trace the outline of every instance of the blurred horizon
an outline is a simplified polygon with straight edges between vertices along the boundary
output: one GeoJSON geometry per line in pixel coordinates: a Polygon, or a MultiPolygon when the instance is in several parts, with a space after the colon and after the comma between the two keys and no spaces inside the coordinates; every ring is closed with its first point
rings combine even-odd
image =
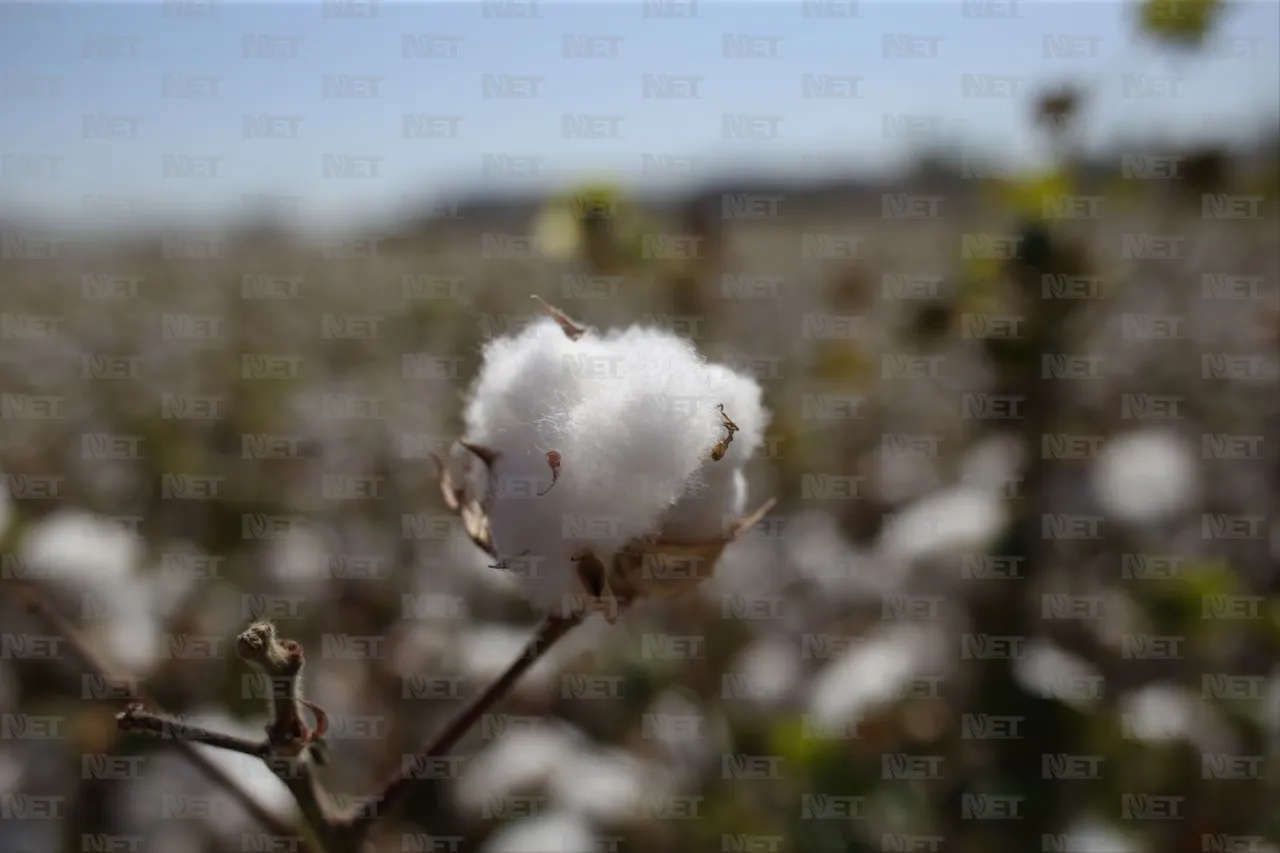
{"type": "Polygon", "coordinates": [[[1036,94],[1066,81],[1087,87],[1078,148],[1087,154],[1158,139],[1171,146],[1246,141],[1280,123],[1280,4],[1233,3],[1202,48],[1182,54],[1136,36],[1129,3],[1008,0],[893,4],[826,0],[791,3],[706,2],[550,3],[533,0],[396,4],[376,0],[261,4],[168,0],[143,4],[67,3],[9,5],[0,35],[0,80],[7,118],[0,180],[7,217],[77,226],[207,224],[240,218],[262,203],[294,208],[293,225],[308,230],[393,217],[433,199],[472,194],[532,195],[593,177],[656,192],[749,174],[786,180],[885,173],[938,145],[972,149],[1013,169],[1042,168],[1049,155],[1027,112],[1036,94]]]}

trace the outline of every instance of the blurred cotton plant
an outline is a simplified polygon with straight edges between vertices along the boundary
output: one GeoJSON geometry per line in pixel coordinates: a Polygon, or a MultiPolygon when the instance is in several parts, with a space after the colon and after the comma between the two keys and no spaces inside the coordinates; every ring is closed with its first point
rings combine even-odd
{"type": "Polygon", "coordinates": [[[548,316],[515,336],[490,342],[465,411],[466,434],[449,465],[441,465],[441,483],[447,504],[462,515],[472,539],[505,569],[514,572],[531,603],[563,619],[597,610],[612,622],[636,597],[675,597],[709,576],[724,547],[757,521],[771,504],[746,517],[745,462],[760,448],[769,418],[755,379],[702,359],[691,343],[662,330],[636,326],[602,333],[579,325],[544,302],[548,316]]]}
{"type": "Polygon", "coordinates": [[[641,210],[629,199],[621,188],[606,180],[583,183],[551,197],[540,209],[531,224],[531,234],[540,251],[547,257],[563,261],[582,261],[599,274],[616,274],[636,267],[642,263],[642,235],[651,225],[641,210]]]}

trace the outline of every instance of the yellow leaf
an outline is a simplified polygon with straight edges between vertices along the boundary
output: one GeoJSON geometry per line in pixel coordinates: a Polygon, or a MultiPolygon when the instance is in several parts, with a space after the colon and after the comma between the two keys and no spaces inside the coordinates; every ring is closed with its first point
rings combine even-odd
{"type": "Polygon", "coordinates": [[[998,181],[995,190],[996,197],[1002,209],[1023,217],[1039,219],[1059,207],[1063,198],[1074,194],[1074,183],[1070,174],[1061,169],[1024,175],[998,181]]]}
{"type": "Polygon", "coordinates": [[[578,220],[570,209],[562,203],[557,202],[545,206],[536,216],[531,229],[533,241],[543,255],[559,260],[567,260],[577,255],[582,245],[582,235],[578,220]]]}
{"type": "Polygon", "coordinates": [[[1140,16],[1141,27],[1149,34],[1159,40],[1178,45],[1191,46],[1200,45],[1215,22],[1223,5],[1221,0],[1144,0],[1140,16]]]}

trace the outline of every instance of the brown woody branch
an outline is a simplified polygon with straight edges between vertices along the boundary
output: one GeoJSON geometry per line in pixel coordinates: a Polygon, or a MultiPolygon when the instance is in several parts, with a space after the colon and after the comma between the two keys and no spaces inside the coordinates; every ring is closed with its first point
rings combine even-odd
{"type": "MultiPolygon", "coordinates": [[[[156,705],[137,686],[134,679],[121,675],[92,648],[82,634],[37,591],[28,587],[23,590],[26,608],[63,635],[72,650],[86,669],[110,684],[122,686],[139,709],[156,705]]],[[[267,810],[233,777],[197,748],[198,740],[175,739],[173,743],[176,749],[213,783],[223,790],[265,828],[273,834],[281,837],[298,839],[301,851],[313,850],[291,825],[267,810]]],[[[125,715],[130,721],[129,726],[141,718],[126,711],[125,715]]],[[[226,743],[213,744],[228,748],[226,743]]],[[[150,724],[138,722],[141,727],[150,724]]]]}
{"type": "Polygon", "coordinates": [[[272,718],[263,741],[241,738],[189,724],[161,711],[128,678],[117,675],[93,650],[76,628],[34,591],[28,591],[28,607],[63,634],[85,667],[111,684],[127,685],[125,692],[133,700],[116,718],[121,731],[150,734],[171,741],[194,765],[244,807],[267,830],[280,837],[297,839],[302,853],[317,853],[292,826],[264,809],[239,783],[196,748],[199,743],[261,758],[291,791],[320,849],[326,853],[360,853],[376,821],[385,817],[408,797],[431,760],[447,753],[561,637],[582,621],[582,616],[546,618],[518,659],[417,754],[407,757],[399,772],[375,795],[348,815],[335,815],[313,768],[325,760],[323,735],[328,725],[325,713],[301,696],[302,646],[295,641],[280,639],[269,622],[256,622],[238,637],[237,652],[269,681],[272,718]],[[315,714],[316,728],[308,726],[300,709],[305,705],[315,714]]]}
{"type": "Polygon", "coordinates": [[[116,716],[118,728],[124,732],[145,733],[161,738],[198,743],[261,758],[269,754],[271,746],[267,740],[257,741],[221,733],[186,723],[162,712],[149,711],[142,702],[133,702],[116,716]]]}
{"type": "Polygon", "coordinates": [[[581,616],[547,616],[540,625],[519,657],[482,693],[469,704],[434,738],[415,755],[405,757],[402,767],[386,784],[378,796],[369,800],[343,820],[343,833],[348,840],[349,850],[358,850],[376,821],[385,818],[407,798],[432,760],[446,755],[482,717],[489,710],[506,695],[515,682],[526,672],[560,639],[583,620],[581,616]]]}

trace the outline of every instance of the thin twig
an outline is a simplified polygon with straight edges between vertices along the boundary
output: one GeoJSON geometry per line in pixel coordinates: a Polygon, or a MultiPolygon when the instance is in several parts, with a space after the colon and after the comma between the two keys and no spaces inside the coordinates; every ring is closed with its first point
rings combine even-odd
{"type": "Polygon", "coordinates": [[[376,821],[385,817],[404,800],[429,765],[430,760],[444,755],[498,702],[503,698],[518,679],[527,671],[560,639],[583,620],[580,616],[565,617],[547,616],[540,625],[521,654],[506,671],[467,706],[432,740],[416,755],[408,756],[397,774],[390,779],[380,794],[361,805],[346,821],[349,849],[357,849],[376,821]]]}
{"type": "Polygon", "coordinates": [[[260,758],[264,757],[270,753],[270,743],[265,740],[256,741],[232,735],[224,734],[186,723],[166,714],[147,710],[142,703],[133,703],[116,716],[118,727],[125,732],[143,732],[164,739],[171,739],[203,744],[260,758]]]}
{"type": "Polygon", "coordinates": [[[575,341],[587,333],[588,329],[575,321],[561,310],[551,305],[537,295],[531,295],[531,298],[537,302],[542,310],[558,324],[564,333],[571,341],[575,341]]]}
{"type": "MultiPolygon", "coordinates": [[[[310,853],[313,849],[292,825],[267,810],[233,777],[215,763],[191,741],[175,740],[174,745],[198,770],[235,800],[269,832],[280,837],[299,839],[299,849],[310,853]]],[[[29,586],[23,588],[27,609],[41,618],[62,634],[83,665],[94,674],[111,684],[128,685],[129,697],[152,707],[156,704],[146,697],[137,686],[134,679],[120,676],[89,644],[79,631],[40,594],[29,586]]]]}

